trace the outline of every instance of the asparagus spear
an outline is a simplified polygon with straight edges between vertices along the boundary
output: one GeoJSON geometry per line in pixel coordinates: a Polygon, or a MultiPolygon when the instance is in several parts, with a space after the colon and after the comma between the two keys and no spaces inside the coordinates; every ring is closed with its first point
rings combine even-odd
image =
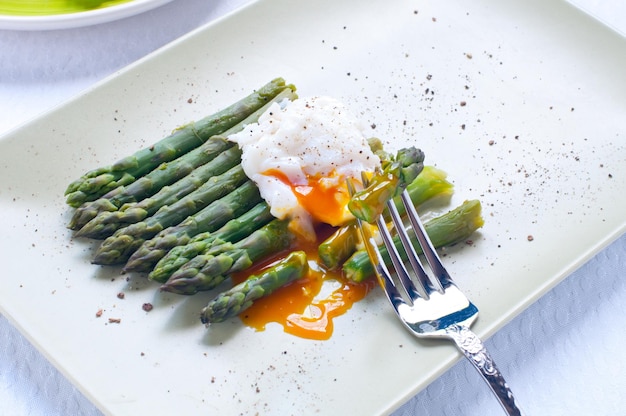
{"type": "MultiPolygon", "coordinates": [[[[285,88],[266,104],[239,123],[221,134],[213,136],[199,147],[181,156],[172,162],[164,163],[144,176],[127,186],[120,186],[111,191],[94,201],[83,203],[75,212],[68,227],[76,231],[103,212],[115,212],[125,210],[134,204],[152,195],[154,199],[147,200],[152,212],[147,212],[144,217],[137,218],[137,213],[133,212],[129,222],[120,217],[119,223],[130,223],[137,222],[150,215],[163,205],[169,205],[195,189],[211,177],[222,173],[240,162],[241,151],[228,140],[228,136],[242,130],[246,125],[257,122],[259,117],[275,102],[279,103],[286,99],[293,100],[298,96],[289,88],[285,88]],[[227,157],[221,157],[225,152],[229,153],[227,157]]],[[[117,229],[112,225],[114,221],[118,222],[116,213],[102,216],[98,223],[107,222],[105,230],[98,238],[104,238],[111,234],[117,229]]],[[[86,231],[82,231],[84,236],[89,236],[86,231]]]]}
{"type": "Polygon", "coordinates": [[[400,194],[404,189],[410,183],[416,178],[423,168],[424,154],[422,151],[414,147],[398,150],[396,158],[386,161],[383,160],[382,170],[376,172],[365,189],[353,195],[348,205],[349,209],[354,216],[370,223],[374,221],[382,212],[388,200],[400,194]]]}
{"type": "Polygon", "coordinates": [[[213,136],[200,146],[170,162],[164,162],[151,171],[126,186],[122,185],[110,191],[94,201],[87,201],[78,207],[69,223],[69,228],[75,230],[80,228],[102,211],[115,211],[125,203],[135,202],[153,194],[163,187],[170,184],[192,172],[196,167],[213,159],[219,154],[234,144],[219,136],[213,136]]]}
{"type": "MultiPolygon", "coordinates": [[[[208,163],[195,169],[192,173],[170,186],[166,186],[154,195],[136,203],[125,204],[117,211],[109,211],[101,212],[76,232],[76,237],[86,237],[99,239],[108,237],[121,228],[141,221],[157,212],[161,207],[172,205],[199,188],[213,177],[222,174],[236,166],[241,162],[241,150],[235,146],[225,151],[208,163]]],[[[106,200],[100,199],[89,204],[93,204],[106,200]]],[[[84,204],[81,208],[87,206],[84,204]]]]}
{"type": "Polygon", "coordinates": [[[255,197],[260,198],[258,191],[255,185],[248,181],[239,186],[246,178],[240,164],[225,173],[214,178],[196,191],[170,206],[163,207],[154,215],[141,222],[120,229],[104,241],[97,251],[93,263],[98,264],[117,264],[128,260],[132,253],[147,240],[154,237],[161,231],[181,222],[190,215],[196,215],[200,212],[208,211],[216,220],[224,220],[219,226],[240,213],[247,206],[241,202],[251,200],[256,204],[255,197]]]}
{"type": "MultiPolygon", "coordinates": [[[[330,270],[335,269],[340,266],[349,257],[356,251],[359,238],[358,230],[352,222],[337,229],[331,236],[320,244],[318,248],[318,253],[323,264],[330,270]]],[[[419,208],[419,206],[436,197],[449,197],[452,193],[453,185],[446,180],[447,174],[443,171],[431,166],[424,166],[422,171],[406,188],[415,206],[419,208]]],[[[399,201],[399,197],[396,197],[396,205],[401,216],[405,211],[404,205],[399,201]]]]}
{"type": "MultiPolygon", "coordinates": [[[[406,188],[413,203],[418,209],[423,204],[436,198],[449,198],[453,192],[454,185],[447,180],[447,173],[432,166],[425,166],[420,173],[406,188]]],[[[400,201],[400,197],[397,195],[394,199],[395,204],[401,216],[405,213],[405,209],[404,204],[400,201]]]]}
{"type": "Polygon", "coordinates": [[[186,219],[180,224],[166,228],[151,239],[144,242],[128,260],[122,272],[149,272],[160,258],[174,247],[186,244],[193,237],[202,232],[211,232],[216,230],[232,219],[240,216],[262,200],[257,186],[249,179],[239,188],[225,197],[186,219]]]}
{"type": "Polygon", "coordinates": [[[329,237],[318,246],[318,254],[322,263],[330,270],[336,269],[352,254],[356,251],[359,240],[359,231],[354,220],[350,223],[340,227],[329,237]]]}
{"type": "MultiPolygon", "coordinates": [[[[466,201],[458,207],[441,216],[432,219],[425,223],[425,228],[433,244],[437,248],[450,245],[466,239],[475,231],[482,226],[484,222],[481,213],[481,203],[477,200],[466,201]]],[[[373,268],[367,253],[364,249],[356,252],[344,263],[343,268],[344,275],[349,279],[358,282],[365,280],[374,274],[373,268]]],[[[389,264],[390,260],[386,248],[381,245],[380,250],[385,262],[389,264]]],[[[396,237],[393,242],[399,249],[400,253],[405,256],[404,250],[402,249],[400,240],[396,237]]],[[[414,240],[416,249],[419,249],[419,244],[414,240]]]]}
{"type": "Polygon", "coordinates": [[[254,301],[269,295],[279,288],[304,276],[308,270],[308,265],[306,255],[302,250],[291,253],[284,259],[265,270],[260,274],[251,276],[247,280],[220,294],[207,305],[201,312],[201,322],[207,326],[211,323],[222,322],[239,314],[250,307],[254,301]]]}
{"type": "Polygon", "coordinates": [[[119,186],[127,185],[149,172],[164,162],[171,161],[197,147],[214,135],[223,132],[243,120],[252,113],[261,107],[285,88],[295,88],[287,85],[283,79],[277,78],[243,99],[219,112],[178,129],[169,136],[156,143],[152,146],[141,150],[109,166],[101,167],[88,172],[68,186],[65,192],[67,203],[73,207],[79,207],[83,202],[94,200],[119,186]]]}
{"type": "Polygon", "coordinates": [[[203,232],[190,239],[187,244],[175,246],[171,250],[155,248],[147,251],[144,255],[141,251],[143,246],[135,253],[138,261],[141,254],[141,262],[151,265],[158,259],[158,261],[148,276],[152,280],[163,283],[179,268],[197,255],[204,254],[214,254],[211,250],[220,241],[236,242],[249,235],[257,229],[266,224],[274,218],[271,214],[269,206],[265,202],[261,202],[241,216],[230,221],[218,230],[214,232],[203,232]]]}
{"type": "Polygon", "coordinates": [[[289,221],[276,219],[237,243],[224,242],[220,247],[215,247],[215,255],[200,255],[195,257],[174,273],[165,284],[161,286],[161,290],[186,295],[191,295],[201,291],[210,290],[216,287],[233,273],[242,271],[250,267],[257,261],[285,250],[289,248],[296,238],[294,234],[288,228],[289,221]]]}

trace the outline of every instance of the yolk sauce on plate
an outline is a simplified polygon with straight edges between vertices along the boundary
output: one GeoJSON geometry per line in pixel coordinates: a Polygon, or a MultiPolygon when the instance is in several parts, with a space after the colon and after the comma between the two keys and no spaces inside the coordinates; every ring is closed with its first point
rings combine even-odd
{"type": "MultiPolygon", "coordinates": [[[[260,331],[264,330],[268,323],[277,323],[282,326],[285,332],[302,338],[317,340],[328,340],[333,332],[333,318],[342,315],[351,308],[353,304],[363,299],[376,284],[376,279],[369,279],[362,283],[355,283],[347,280],[341,275],[341,271],[326,271],[320,264],[317,253],[317,245],[331,234],[332,229],[328,227],[322,227],[318,235],[320,240],[316,243],[300,243],[292,250],[302,250],[306,252],[309,263],[309,271],[304,277],[281,288],[264,298],[255,301],[251,307],[240,314],[240,318],[244,324],[260,331]],[[331,290],[323,290],[329,286],[331,290]],[[330,292],[325,295],[321,292],[330,292]]],[[[257,273],[277,260],[279,258],[272,258],[244,273],[232,277],[236,284],[244,280],[249,276],[257,273]]]]}
{"type": "MultiPolygon", "coordinates": [[[[309,176],[304,184],[293,184],[285,173],[274,168],[263,173],[276,178],[286,185],[290,187],[300,206],[306,210],[317,224],[315,232],[316,241],[308,241],[302,237],[291,251],[302,250],[306,252],[310,268],[306,276],[281,288],[270,295],[254,302],[252,306],[240,314],[240,319],[247,325],[261,332],[268,323],[274,322],[283,326],[285,332],[304,338],[319,340],[326,340],[333,334],[333,318],[342,315],[352,307],[354,303],[364,298],[376,283],[375,279],[360,283],[351,282],[343,277],[340,270],[329,271],[323,267],[317,253],[319,244],[331,235],[334,230],[332,226],[344,223],[346,218],[346,205],[349,199],[347,188],[341,179],[333,172],[327,177],[309,176]]],[[[251,275],[256,274],[279,259],[282,255],[278,255],[234,278],[236,284],[251,275]]]]}

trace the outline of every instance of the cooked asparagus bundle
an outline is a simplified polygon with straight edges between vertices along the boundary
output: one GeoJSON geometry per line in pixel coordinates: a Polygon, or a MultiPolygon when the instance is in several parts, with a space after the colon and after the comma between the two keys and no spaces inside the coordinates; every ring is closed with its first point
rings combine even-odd
{"type": "MultiPolygon", "coordinates": [[[[192,173],[170,186],[166,186],[154,195],[138,202],[125,204],[118,210],[100,212],[75,233],[75,236],[102,239],[108,237],[119,229],[142,221],[155,213],[163,207],[173,205],[205,184],[213,177],[220,175],[240,164],[241,151],[236,147],[231,147],[206,164],[195,169],[192,173]]],[[[108,200],[101,199],[85,204],[79,210],[84,207],[88,209],[87,204],[92,204],[108,200]]],[[[84,209],[82,213],[88,213],[84,209]]]]}
{"type": "Polygon", "coordinates": [[[239,314],[249,308],[256,300],[268,296],[276,290],[304,276],[308,270],[307,255],[302,251],[294,251],[284,259],[264,270],[259,274],[251,276],[243,282],[220,294],[207,305],[201,312],[201,323],[206,324],[222,322],[239,314]]]}
{"type": "MultiPolygon", "coordinates": [[[[96,200],[85,202],[76,209],[67,228],[80,231],[82,227],[102,212],[116,212],[123,204],[136,202],[157,192],[162,188],[188,175],[204,162],[209,162],[233,145],[219,136],[213,136],[199,147],[170,162],[162,164],[149,173],[126,186],[119,186],[96,200]]],[[[84,236],[89,236],[86,232],[84,236]]]]}
{"type": "Polygon", "coordinates": [[[189,217],[184,221],[177,225],[166,228],[151,239],[146,241],[131,255],[123,269],[124,272],[149,272],[163,256],[175,247],[186,244],[195,236],[201,233],[214,231],[231,220],[243,214],[262,200],[259,190],[252,181],[248,181],[221,200],[215,202],[196,214],[189,217]]]}
{"type": "Polygon", "coordinates": [[[222,133],[213,136],[200,146],[170,162],[164,163],[127,186],[119,186],[96,200],[83,203],[74,213],[69,225],[71,229],[78,230],[81,236],[96,238],[104,238],[114,233],[116,224],[127,224],[140,221],[164,205],[170,205],[197,188],[212,176],[219,175],[240,162],[241,151],[227,137],[241,130],[248,124],[255,123],[271,104],[294,99],[298,96],[291,88],[285,88],[267,103],[239,123],[222,133]],[[129,211],[130,208],[137,208],[138,201],[142,201],[139,207],[146,212],[129,211]],[[100,218],[95,223],[91,223],[87,229],[80,228],[96,218],[100,218]],[[117,214],[118,210],[125,214],[117,214]]]}
{"type": "Polygon", "coordinates": [[[161,288],[161,290],[186,295],[191,295],[201,291],[211,290],[228,278],[230,274],[246,270],[256,262],[270,256],[275,255],[289,248],[297,238],[288,228],[289,221],[276,219],[237,243],[224,242],[221,246],[212,248],[215,254],[200,255],[195,257],[175,272],[161,288]]]}
{"type": "MultiPolygon", "coordinates": [[[[438,217],[432,219],[425,223],[425,229],[435,248],[452,245],[468,238],[471,234],[482,226],[484,222],[481,213],[481,203],[477,200],[464,201],[465,202],[456,208],[438,217]]],[[[349,279],[356,282],[360,282],[374,275],[374,270],[366,251],[363,249],[356,252],[344,263],[342,268],[345,276],[349,279]]],[[[399,238],[395,236],[394,243],[403,257],[404,262],[407,259],[399,238]]],[[[383,244],[379,249],[386,263],[390,262],[389,255],[383,244]]],[[[414,240],[414,245],[419,255],[419,244],[414,240]]]]}
{"type": "Polygon", "coordinates": [[[131,255],[123,269],[124,272],[149,272],[163,255],[173,248],[187,243],[195,236],[201,233],[214,231],[234,218],[240,216],[262,200],[257,187],[252,181],[247,181],[243,185],[221,200],[216,201],[196,214],[189,217],[179,224],[166,228],[150,239],[142,243],[140,247],[131,255]]]}
{"type": "Polygon", "coordinates": [[[120,186],[128,185],[165,162],[169,162],[199,146],[212,136],[221,133],[235,125],[263,106],[285,88],[295,88],[287,85],[283,79],[277,78],[243,99],[219,112],[178,129],[170,135],[151,146],[143,149],[109,166],[102,167],[89,171],[68,186],[65,192],[67,204],[76,208],[86,201],[92,201],[120,186]]]}
{"type": "Polygon", "coordinates": [[[195,217],[209,218],[211,223],[216,229],[228,221],[248,210],[250,206],[256,204],[260,198],[258,189],[251,181],[247,181],[240,164],[228,171],[210,180],[197,190],[171,206],[162,207],[157,213],[143,221],[118,230],[104,241],[97,251],[93,263],[98,264],[114,264],[126,262],[130,257],[145,241],[155,237],[158,233],[184,221],[193,222],[195,217]]]}
{"type": "Polygon", "coordinates": [[[266,202],[261,202],[246,213],[239,217],[230,221],[218,230],[214,232],[203,232],[190,239],[188,243],[179,245],[169,249],[169,247],[162,248],[155,246],[150,250],[142,251],[143,246],[135,254],[135,259],[143,264],[152,265],[157,258],[158,261],[148,276],[152,280],[163,283],[177,270],[194,257],[203,254],[214,254],[212,249],[224,241],[234,243],[246,237],[273,219],[269,207],[266,202]]]}

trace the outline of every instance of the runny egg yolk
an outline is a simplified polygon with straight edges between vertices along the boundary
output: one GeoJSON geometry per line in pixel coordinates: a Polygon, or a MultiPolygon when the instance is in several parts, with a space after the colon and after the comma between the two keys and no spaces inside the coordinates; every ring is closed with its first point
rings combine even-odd
{"type": "Polygon", "coordinates": [[[310,272],[306,277],[281,288],[270,296],[258,300],[239,317],[243,323],[259,331],[263,331],[268,323],[277,323],[283,326],[285,332],[302,338],[317,340],[326,340],[330,338],[334,330],[333,319],[343,314],[357,302],[364,298],[375,285],[375,279],[370,279],[363,283],[356,283],[337,280],[339,287],[326,297],[322,299],[316,299],[316,295],[320,292],[324,281],[329,277],[321,271],[310,272]]]}
{"type": "MultiPolygon", "coordinates": [[[[377,284],[376,279],[369,279],[361,283],[349,282],[337,271],[327,271],[319,266],[320,262],[317,255],[317,245],[308,243],[301,243],[298,248],[305,251],[309,260],[309,271],[304,277],[280,288],[267,297],[256,300],[251,306],[241,314],[240,318],[244,324],[258,331],[263,331],[269,323],[275,323],[281,325],[286,333],[307,339],[318,340],[326,340],[330,338],[334,328],[333,319],[344,314],[357,302],[363,299],[377,284]],[[325,286],[331,286],[329,293],[323,294],[325,286]]],[[[250,274],[254,274],[271,265],[276,259],[269,259],[262,264],[254,266],[253,270],[232,277],[235,283],[245,280],[250,274]]],[[[322,229],[320,236],[329,234],[322,229]]]]}
{"type": "MultiPolygon", "coordinates": [[[[293,184],[284,172],[277,170],[269,170],[263,174],[274,177],[290,187],[300,206],[306,210],[317,224],[315,241],[300,238],[294,250],[305,250],[309,263],[309,270],[306,276],[281,288],[268,297],[257,300],[240,317],[245,324],[259,331],[263,331],[268,323],[277,323],[283,326],[285,332],[307,339],[324,340],[329,339],[333,332],[333,318],[342,315],[357,302],[365,297],[375,284],[374,278],[362,284],[346,281],[338,271],[328,271],[321,267],[317,252],[318,244],[325,239],[334,228],[328,226],[344,224],[350,216],[347,206],[349,199],[347,187],[334,172],[330,177],[308,177],[307,184],[293,184]]],[[[266,266],[256,266],[254,271],[247,270],[246,275],[253,274],[266,266]]],[[[235,277],[236,282],[242,279],[235,277]]],[[[274,259],[269,259],[270,265],[274,259]]]]}
{"type": "Polygon", "coordinates": [[[343,180],[334,172],[326,178],[318,175],[307,177],[308,182],[305,184],[293,184],[285,173],[279,170],[271,169],[263,174],[276,178],[286,185],[290,187],[293,193],[296,197],[299,205],[307,211],[315,221],[333,226],[338,226],[344,223],[351,218],[347,205],[349,201],[349,196],[347,188],[343,180]]]}

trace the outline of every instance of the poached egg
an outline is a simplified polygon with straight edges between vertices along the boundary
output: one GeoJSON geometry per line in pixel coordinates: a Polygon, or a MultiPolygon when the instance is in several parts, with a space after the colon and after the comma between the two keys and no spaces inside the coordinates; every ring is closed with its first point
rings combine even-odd
{"type": "Polygon", "coordinates": [[[359,120],[339,101],[331,97],[319,96],[272,104],[256,123],[248,125],[240,132],[229,136],[229,140],[236,142],[242,150],[242,166],[246,175],[256,183],[262,196],[269,205],[273,216],[280,219],[289,218],[292,230],[309,240],[315,239],[314,225],[321,222],[334,226],[342,225],[352,217],[347,208],[349,196],[345,183],[348,177],[360,182],[362,171],[372,171],[381,164],[379,157],[373,152],[368,144],[365,125],[359,120]]]}

